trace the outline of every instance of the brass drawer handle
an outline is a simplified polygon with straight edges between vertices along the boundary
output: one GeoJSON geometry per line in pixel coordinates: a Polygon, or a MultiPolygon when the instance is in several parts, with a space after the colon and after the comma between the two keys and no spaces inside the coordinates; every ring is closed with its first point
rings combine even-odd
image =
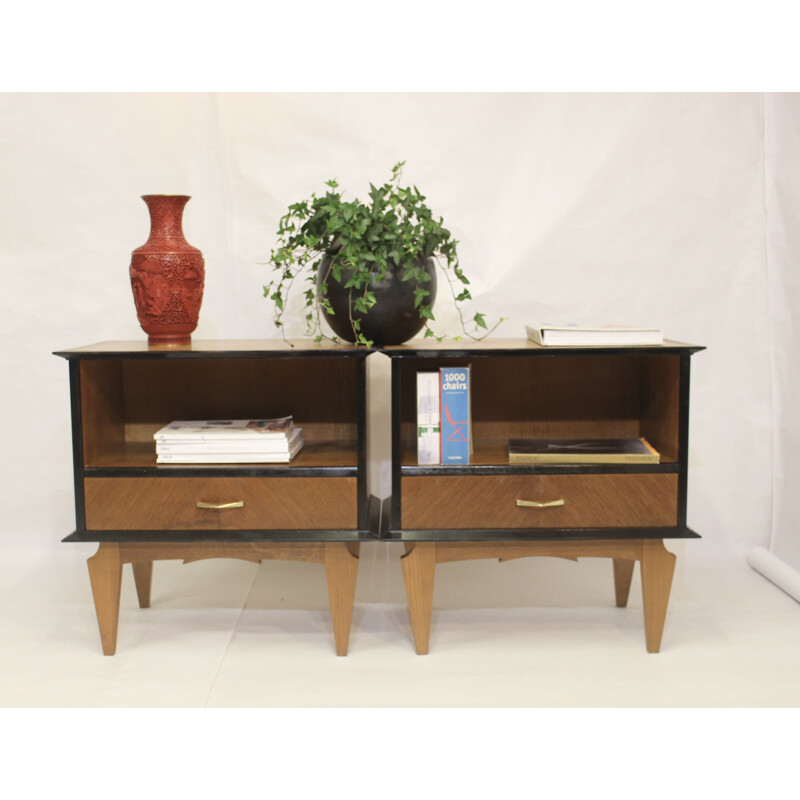
{"type": "Polygon", "coordinates": [[[520,507],[546,508],[564,506],[566,502],[562,499],[558,499],[553,501],[547,502],[528,501],[526,500],[516,499],[516,506],[520,507]]]}
{"type": "Polygon", "coordinates": [[[196,506],[198,508],[219,510],[244,507],[244,501],[237,501],[225,503],[208,503],[201,501],[197,501],[196,506]]]}

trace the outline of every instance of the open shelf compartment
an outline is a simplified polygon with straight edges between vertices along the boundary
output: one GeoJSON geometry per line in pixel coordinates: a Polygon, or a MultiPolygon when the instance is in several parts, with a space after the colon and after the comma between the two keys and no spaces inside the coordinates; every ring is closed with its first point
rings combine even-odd
{"type": "MultiPolygon", "coordinates": [[[[570,466],[569,469],[590,471],[616,469],[667,471],[675,469],[680,457],[679,416],[680,356],[675,354],[653,355],[574,355],[559,353],[556,357],[519,355],[487,358],[473,352],[469,357],[408,357],[397,360],[396,367],[401,370],[399,466],[405,473],[419,473],[416,449],[416,376],[418,372],[433,371],[445,366],[471,366],[471,409],[473,452],[469,467],[458,468],[464,470],[500,467],[525,471],[544,468],[540,465],[509,464],[507,448],[509,438],[645,438],[660,453],[660,463],[656,465],[570,466]]],[[[424,471],[452,471],[455,467],[426,467],[424,471]]]]}
{"type": "MultiPolygon", "coordinates": [[[[151,468],[166,472],[178,468],[171,465],[156,465],[154,432],[176,419],[261,419],[292,415],[297,426],[302,428],[305,446],[290,464],[263,464],[272,469],[358,468],[358,414],[359,360],[347,358],[251,358],[227,359],[123,359],[81,360],[80,365],[80,396],[85,468],[110,469],[151,468]]],[[[180,465],[181,470],[225,468],[230,465],[180,465]]],[[[252,470],[263,465],[245,465],[252,470]]]]}

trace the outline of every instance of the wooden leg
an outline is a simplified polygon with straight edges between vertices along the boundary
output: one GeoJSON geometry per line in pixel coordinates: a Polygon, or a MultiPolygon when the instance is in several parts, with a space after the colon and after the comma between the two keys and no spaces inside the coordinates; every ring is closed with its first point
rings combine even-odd
{"type": "Polygon", "coordinates": [[[153,568],[153,561],[147,561],[145,562],[133,562],[132,566],[134,577],[140,608],[149,608],[150,604],[153,568]]]}
{"type": "Polygon", "coordinates": [[[636,561],[618,558],[613,558],[613,566],[615,589],[616,605],[621,608],[626,607],[628,600],[634,567],[636,561]]]}
{"type": "Polygon", "coordinates": [[[116,648],[120,600],[122,568],[118,543],[104,542],[99,545],[97,553],[88,559],[88,567],[103,651],[104,655],[114,655],[116,648]]]}
{"type": "Polygon", "coordinates": [[[358,568],[358,543],[325,542],[325,566],[333,625],[336,653],[340,656],[347,656],[358,568]]]}
{"type": "Polygon", "coordinates": [[[434,588],[436,560],[436,542],[418,542],[408,544],[406,553],[401,559],[412,630],[417,654],[423,655],[428,653],[434,588]]]}
{"type": "Polygon", "coordinates": [[[669,597],[676,559],[675,555],[666,550],[662,540],[644,540],[641,569],[645,627],[647,651],[651,653],[659,652],[668,604],[669,597]]]}

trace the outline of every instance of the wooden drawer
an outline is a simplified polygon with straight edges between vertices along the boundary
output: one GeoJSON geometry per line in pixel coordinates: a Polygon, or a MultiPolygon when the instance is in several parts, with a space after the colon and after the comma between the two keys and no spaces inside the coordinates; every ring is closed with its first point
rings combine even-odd
{"type": "Polygon", "coordinates": [[[440,476],[403,477],[401,526],[406,529],[478,529],[620,527],[669,527],[677,525],[677,474],[646,474],[570,475],[440,476]],[[563,500],[563,505],[539,508],[517,506],[517,499],[545,503],[563,500]]]}
{"type": "Polygon", "coordinates": [[[84,481],[87,530],[246,530],[357,529],[357,490],[355,477],[331,478],[238,478],[89,478],[84,481]],[[242,507],[217,509],[199,508],[197,502],[212,504],[244,502],[242,507]]]}

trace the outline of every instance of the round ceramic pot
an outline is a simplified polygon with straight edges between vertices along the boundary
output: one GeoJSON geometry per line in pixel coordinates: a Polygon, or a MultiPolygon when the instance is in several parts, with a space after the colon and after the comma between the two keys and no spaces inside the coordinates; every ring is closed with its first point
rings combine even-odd
{"type": "MultiPolygon", "coordinates": [[[[335,313],[331,315],[323,312],[322,316],[338,337],[352,343],[357,340],[349,317],[360,321],[360,330],[365,338],[374,342],[377,347],[401,344],[412,338],[421,331],[425,323],[414,303],[414,291],[420,283],[414,279],[402,280],[402,271],[390,264],[385,276],[380,279],[376,278],[369,284],[377,303],[365,313],[352,311],[361,290],[344,287],[349,277],[348,270],[343,270],[341,281],[337,281],[329,273],[331,256],[325,256],[317,272],[317,289],[321,293],[323,284],[327,286],[327,297],[335,313]]],[[[433,306],[437,288],[435,264],[432,259],[421,258],[416,264],[423,266],[430,278],[421,285],[430,293],[425,299],[433,306]]]]}

